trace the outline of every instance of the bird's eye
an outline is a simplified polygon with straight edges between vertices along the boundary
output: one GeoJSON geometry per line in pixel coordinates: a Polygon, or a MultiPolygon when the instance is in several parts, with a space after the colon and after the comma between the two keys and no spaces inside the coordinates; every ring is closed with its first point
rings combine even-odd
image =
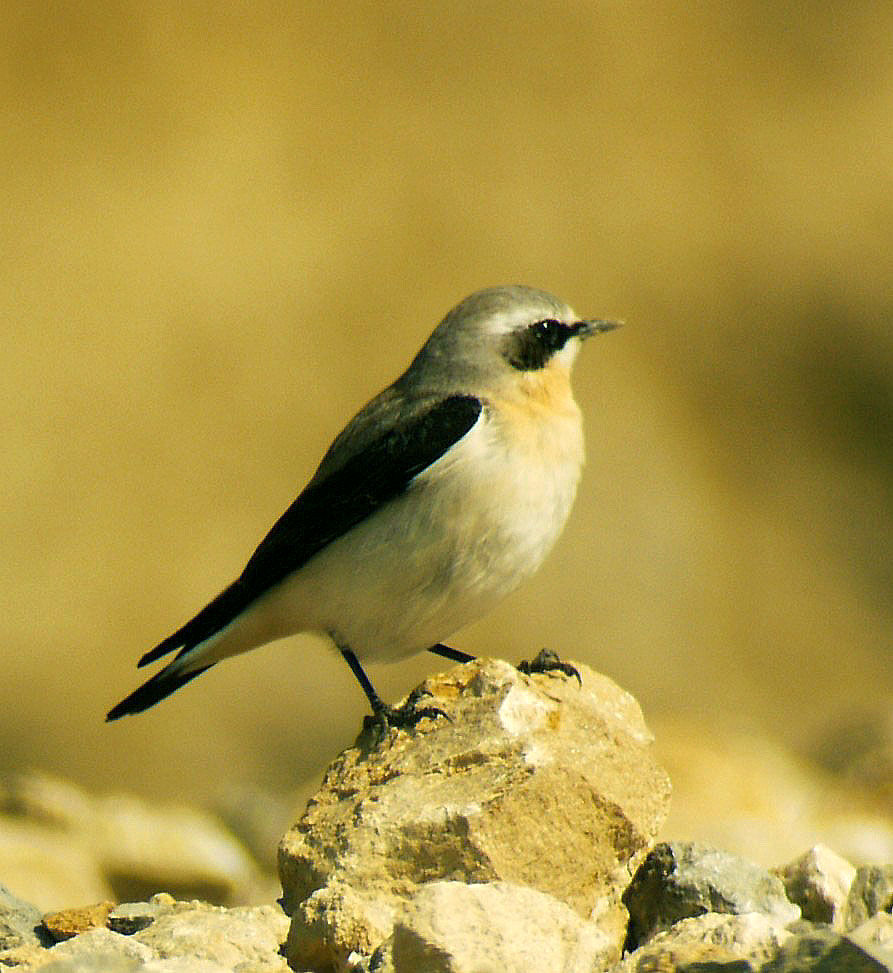
{"type": "Polygon", "coordinates": [[[558,350],[563,347],[567,339],[567,327],[560,322],[554,319],[547,319],[534,323],[531,328],[537,337],[548,350],[558,350]]]}
{"type": "Polygon", "coordinates": [[[543,368],[556,352],[560,351],[574,333],[572,328],[555,319],[542,319],[513,332],[506,337],[504,354],[511,365],[519,370],[528,371],[543,368]]]}

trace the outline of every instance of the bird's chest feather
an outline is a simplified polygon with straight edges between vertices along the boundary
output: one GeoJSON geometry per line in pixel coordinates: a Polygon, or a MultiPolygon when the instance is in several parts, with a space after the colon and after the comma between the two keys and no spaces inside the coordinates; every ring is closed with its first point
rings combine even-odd
{"type": "Polygon", "coordinates": [[[489,399],[479,422],[459,443],[419,478],[432,503],[430,513],[443,536],[451,537],[451,556],[454,569],[476,575],[498,587],[509,586],[536,570],[562,530],[575,495],[583,459],[583,443],[580,413],[568,390],[566,394],[533,394],[489,399]]]}

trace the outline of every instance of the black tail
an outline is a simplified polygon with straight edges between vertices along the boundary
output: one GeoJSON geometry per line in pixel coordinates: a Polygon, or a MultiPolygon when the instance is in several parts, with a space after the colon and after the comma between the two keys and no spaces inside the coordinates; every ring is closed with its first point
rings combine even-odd
{"type": "Polygon", "coordinates": [[[113,721],[125,715],[142,712],[168,696],[184,685],[210,668],[213,664],[184,673],[170,673],[165,670],[160,671],[111,709],[106,716],[106,721],[113,721]]]}
{"type": "Polygon", "coordinates": [[[239,580],[231,584],[218,595],[191,620],[144,655],[138,662],[138,667],[142,667],[183,646],[185,651],[206,640],[228,624],[254,600],[239,580]]]}

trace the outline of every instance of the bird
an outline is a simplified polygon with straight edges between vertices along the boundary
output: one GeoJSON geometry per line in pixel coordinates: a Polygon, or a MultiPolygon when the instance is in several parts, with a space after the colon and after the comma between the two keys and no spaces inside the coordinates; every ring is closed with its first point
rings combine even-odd
{"type": "MultiPolygon", "coordinates": [[[[570,369],[584,340],[620,326],[616,320],[579,318],[566,303],[543,290],[517,285],[477,290],[450,310],[400,377],[368,402],[335,438],[309,482],[255,549],[240,575],[185,624],[141,657],[138,668],[177,652],[164,667],[109,711],[107,721],[148,709],[224,659],[300,632],[326,635],[345,659],[368,699],[374,720],[384,727],[407,725],[442,712],[412,699],[401,708],[386,704],[374,689],[359,660],[394,661],[426,650],[460,663],[474,657],[443,642],[468,623],[482,617],[537,570],[565,526],[576,492],[584,460],[582,417],[570,385],[570,369]]],[[[542,652],[535,661],[545,668],[571,668],[542,652]]]]}

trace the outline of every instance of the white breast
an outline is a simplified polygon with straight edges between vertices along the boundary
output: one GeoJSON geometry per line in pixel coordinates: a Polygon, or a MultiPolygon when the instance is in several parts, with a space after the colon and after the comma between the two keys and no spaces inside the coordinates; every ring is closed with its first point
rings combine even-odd
{"type": "MultiPolygon", "coordinates": [[[[256,603],[259,630],[251,639],[254,644],[302,631],[313,630],[330,634],[340,646],[348,646],[361,658],[397,659],[448,639],[459,628],[485,614],[538,568],[563,528],[575,494],[583,458],[581,417],[569,394],[565,409],[545,408],[538,401],[491,402],[472,430],[440,459],[420,474],[403,494],[313,557],[301,570],[256,603]]],[[[240,638],[237,652],[249,647],[240,638]]]]}

